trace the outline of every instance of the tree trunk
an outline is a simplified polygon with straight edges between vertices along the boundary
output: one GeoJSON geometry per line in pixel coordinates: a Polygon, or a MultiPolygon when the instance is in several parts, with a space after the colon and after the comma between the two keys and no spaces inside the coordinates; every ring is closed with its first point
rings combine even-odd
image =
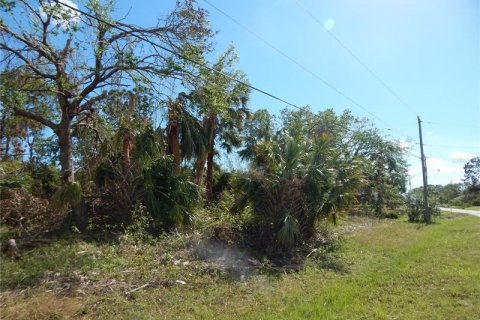
{"type": "Polygon", "coordinates": [[[124,172],[128,172],[127,171],[130,167],[131,162],[130,160],[131,156],[131,152],[133,148],[134,138],[132,134],[129,130],[125,130],[123,137],[123,146],[122,150],[123,156],[123,168],[124,172]]]}
{"type": "MultiPolygon", "coordinates": [[[[6,112],[5,106],[3,106],[2,115],[0,122],[0,143],[3,142],[4,136],[5,138],[6,128],[6,116],[7,110],[6,112]]],[[[10,141],[9,142],[8,136],[5,143],[5,149],[0,151],[3,151],[3,159],[6,159],[8,151],[8,145],[10,141]]]]}
{"type": "Polygon", "coordinates": [[[87,229],[88,221],[88,209],[86,203],[85,198],[82,196],[81,200],[76,204],[72,206],[72,213],[75,225],[79,230],[84,231],[87,229]]]}
{"type": "Polygon", "coordinates": [[[169,122],[167,128],[167,154],[173,155],[174,171],[173,169],[174,175],[178,175],[180,172],[180,165],[181,159],[179,139],[179,132],[180,130],[179,125],[178,118],[173,105],[171,105],[169,112],[169,122]]]}
{"type": "Polygon", "coordinates": [[[379,217],[383,216],[383,206],[385,201],[384,197],[382,179],[382,163],[383,162],[379,161],[377,163],[377,167],[376,171],[375,178],[377,197],[375,205],[375,211],[377,216],[379,217]]]}
{"type": "MultiPolygon", "coordinates": [[[[199,187],[202,183],[205,168],[205,164],[207,160],[208,151],[209,145],[209,143],[207,143],[207,150],[198,156],[196,161],[195,168],[195,182],[199,187]]],[[[209,118],[204,118],[203,121],[203,131],[206,132],[209,130],[209,124],[208,122],[209,118]]]]}
{"type": "Polygon", "coordinates": [[[205,165],[207,158],[207,152],[204,153],[198,156],[195,166],[195,183],[200,186],[202,183],[204,173],[205,165]]]}
{"type": "MultiPolygon", "coordinates": [[[[29,138],[29,134],[27,134],[26,138],[26,142],[28,146],[29,152],[29,162],[30,164],[34,164],[34,146],[36,139],[36,135],[32,128],[30,136],[31,134],[32,139],[30,141],[29,138]]],[[[27,133],[28,131],[28,127],[26,127],[25,129],[27,133]]]]}
{"type": "Polygon", "coordinates": [[[126,119],[127,124],[123,129],[123,145],[122,149],[123,159],[123,167],[124,173],[127,173],[130,168],[131,162],[131,152],[134,146],[134,136],[131,129],[132,116],[135,112],[136,107],[137,103],[137,95],[131,95],[129,100],[128,111],[129,113],[126,119]]]}
{"type": "Polygon", "coordinates": [[[211,114],[208,119],[209,127],[209,136],[208,134],[209,140],[208,146],[207,167],[207,172],[206,191],[207,203],[211,203],[213,199],[213,176],[214,154],[215,135],[216,123],[216,114],[211,114]]]}
{"type": "Polygon", "coordinates": [[[207,202],[210,203],[213,201],[213,166],[214,162],[213,158],[214,154],[213,150],[209,150],[207,160],[207,167],[206,194],[207,202]]]}
{"type": "Polygon", "coordinates": [[[70,129],[70,123],[66,124],[63,124],[59,126],[57,134],[59,141],[60,159],[61,171],[61,175],[63,182],[74,182],[73,160],[73,156],[71,136],[70,129]]]}
{"type": "Polygon", "coordinates": [[[6,137],[5,148],[4,153],[3,160],[7,160],[9,156],[10,142],[11,139],[10,136],[8,136],[6,137]]]}

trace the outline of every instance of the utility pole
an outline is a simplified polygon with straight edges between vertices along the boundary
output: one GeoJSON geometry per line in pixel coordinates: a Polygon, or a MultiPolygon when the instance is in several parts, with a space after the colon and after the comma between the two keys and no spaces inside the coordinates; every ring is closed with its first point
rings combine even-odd
{"type": "Polygon", "coordinates": [[[426,159],[424,154],[423,145],[423,141],[421,124],[421,120],[419,116],[417,116],[419,129],[420,146],[421,156],[422,167],[423,183],[424,191],[423,189],[424,198],[425,222],[427,223],[431,223],[431,214],[429,210],[428,203],[428,193],[427,188],[428,184],[427,177],[427,172],[426,159]]]}

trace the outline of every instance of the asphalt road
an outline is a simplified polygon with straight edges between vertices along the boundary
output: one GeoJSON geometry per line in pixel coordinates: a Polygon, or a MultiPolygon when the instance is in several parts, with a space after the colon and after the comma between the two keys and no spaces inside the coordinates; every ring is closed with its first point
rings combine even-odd
{"type": "Polygon", "coordinates": [[[480,211],[474,210],[466,210],[462,209],[450,208],[439,207],[439,209],[443,211],[447,211],[456,213],[460,213],[472,215],[480,217],[480,211]]]}

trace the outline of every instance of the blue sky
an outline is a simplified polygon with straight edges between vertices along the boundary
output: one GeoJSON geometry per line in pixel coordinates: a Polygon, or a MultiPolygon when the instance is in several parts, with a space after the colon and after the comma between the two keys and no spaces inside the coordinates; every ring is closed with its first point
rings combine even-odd
{"type": "MultiPolygon", "coordinates": [[[[480,1],[476,0],[264,0],[248,0],[236,1],[208,0],[258,35],[340,91],[342,95],[306,72],[202,0],[198,0],[199,4],[210,12],[211,27],[219,32],[215,40],[217,54],[225,51],[230,44],[234,44],[240,57],[239,68],[245,71],[252,84],[297,105],[308,105],[316,112],[330,107],[339,112],[349,108],[357,116],[370,118],[386,135],[406,142],[413,153],[419,155],[417,115],[423,120],[425,150],[429,172],[429,183],[440,184],[459,181],[463,176],[463,166],[469,158],[480,155],[480,1]],[[323,28],[327,26],[334,35],[399,96],[403,104],[376,79],[323,28]],[[304,9],[305,7],[320,23],[313,19],[304,9]]],[[[174,1],[117,1],[118,15],[122,15],[129,11],[128,21],[143,26],[153,25],[158,17],[164,15],[167,9],[173,7],[174,1]]],[[[251,109],[266,108],[275,114],[286,105],[253,91],[250,104],[251,109]]],[[[414,187],[421,184],[420,161],[414,157],[410,157],[412,181],[414,187]]]]}

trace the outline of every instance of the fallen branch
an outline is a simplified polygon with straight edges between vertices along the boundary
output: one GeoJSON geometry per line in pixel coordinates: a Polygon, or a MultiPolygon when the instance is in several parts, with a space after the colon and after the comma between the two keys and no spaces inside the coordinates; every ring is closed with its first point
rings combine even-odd
{"type": "Polygon", "coordinates": [[[125,295],[128,295],[126,296],[130,295],[135,292],[144,288],[148,287],[151,283],[147,283],[141,286],[131,290],[125,293],[125,295]]]}

